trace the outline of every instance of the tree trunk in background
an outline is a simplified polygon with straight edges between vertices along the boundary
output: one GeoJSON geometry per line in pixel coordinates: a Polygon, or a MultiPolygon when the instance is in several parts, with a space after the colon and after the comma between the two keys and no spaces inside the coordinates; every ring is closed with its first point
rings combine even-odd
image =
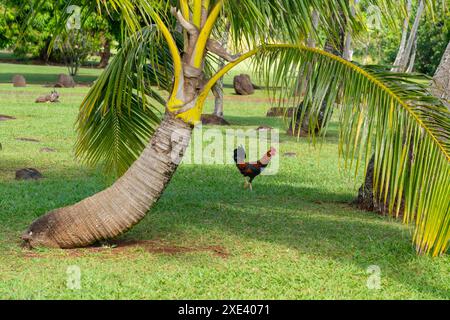
{"type": "Polygon", "coordinates": [[[397,56],[398,58],[394,64],[393,71],[400,72],[406,72],[408,66],[411,59],[413,47],[416,41],[417,35],[418,30],[421,18],[424,11],[424,1],[420,0],[415,19],[414,23],[412,27],[406,44],[403,51],[399,50],[399,52],[397,56]]]}
{"type": "Polygon", "coordinates": [[[39,60],[40,60],[47,63],[48,62],[50,58],[49,53],[49,47],[51,43],[51,38],[49,38],[45,40],[45,44],[44,47],[40,50],[39,55],[39,60]]]}
{"type": "Polygon", "coordinates": [[[179,159],[181,159],[189,143],[192,131],[192,127],[181,120],[176,118],[171,113],[166,113],[165,117],[138,160],[129,168],[127,172],[110,187],[74,205],[52,211],[36,220],[22,236],[23,240],[31,247],[41,246],[63,248],[83,247],[101,240],[112,238],[121,234],[139,222],[146,214],[149,209],[159,198],[170,181],[178,166],[179,159]]]}
{"type": "Polygon", "coordinates": [[[408,37],[409,25],[412,7],[412,0],[408,0],[407,5],[407,15],[405,18],[403,25],[402,32],[402,36],[399,48],[394,64],[394,66],[399,66],[405,51],[406,43],[408,37]]]}
{"type": "MultiPolygon", "coordinates": [[[[312,14],[312,18],[313,28],[316,30],[318,26],[319,22],[319,16],[317,11],[315,10],[313,10],[312,14]]],[[[310,47],[315,48],[316,46],[316,41],[315,37],[313,37],[309,36],[307,40],[307,45],[310,47]]]]}
{"type": "Polygon", "coordinates": [[[100,68],[104,68],[108,65],[111,55],[111,50],[110,46],[111,44],[109,39],[105,38],[103,45],[103,49],[100,53],[100,62],[98,66],[100,68]]]}
{"type": "MultiPolygon", "coordinates": [[[[377,211],[383,214],[387,213],[384,205],[377,202],[374,197],[373,186],[374,160],[375,158],[373,155],[369,162],[366,176],[364,184],[360,188],[356,202],[361,209],[372,211],[377,211]]],[[[435,74],[434,78],[434,82],[430,91],[436,96],[446,100],[450,100],[450,43],[449,43],[435,74]]],[[[450,108],[450,104],[448,104],[449,110],[450,108]]]]}
{"type": "MultiPolygon", "coordinates": [[[[310,128],[310,113],[308,109],[304,112],[304,116],[302,120],[301,119],[302,109],[305,107],[302,101],[298,107],[296,112],[294,112],[296,119],[290,122],[290,126],[287,132],[288,135],[297,136],[309,136],[310,131],[319,132],[324,119],[319,115],[314,128],[310,128]],[[300,119],[301,123],[299,126],[300,119]]],[[[324,50],[338,56],[343,57],[343,53],[346,45],[346,32],[343,27],[339,27],[339,43],[335,44],[328,39],[325,43],[324,50]]],[[[297,94],[302,93],[307,87],[309,76],[307,76],[305,83],[297,86],[297,94]]],[[[315,28],[318,28],[319,17],[316,11],[313,11],[313,23],[315,28]]],[[[316,45],[315,41],[312,37],[308,37],[308,46],[313,47],[316,45]]],[[[321,113],[323,116],[323,111],[326,107],[326,97],[322,103],[321,113]]],[[[306,72],[310,73],[312,68],[308,67],[306,72]]],[[[301,73],[299,79],[303,76],[301,73]]],[[[351,44],[351,36],[349,40],[351,44]]]]}
{"type": "Polygon", "coordinates": [[[433,79],[434,80],[434,84],[432,88],[432,93],[436,96],[446,100],[450,100],[450,42],[449,42],[441,60],[440,64],[437,69],[433,79]]]}
{"type": "MultiPolygon", "coordinates": [[[[348,26],[347,29],[345,36],[345,41],[342,56],[345,60],[352,61],[353,57],[352,40],[352,35],[353,31],[352,31],[350,26],[348,26]]],[[[351,6],[351,12],[352,16],[354,16],[356,12],[355,6],[358,4],[359,0],[353,0],[353,2],[351,6]]]]}
{"type": "Polygon", "coordinates": [[[413,72],[414,68],[415,61],[416,57],[417,49],[417,36],[415,40],[414,39],[414,44],[412,49],[411,56],[408,67],[406,71],[408,73],[409,73],[413,72]]]}
{"type": "MultiPolygon", "coordinates": [[[[223,77],[217,81],[212,90],[215,97],[215,105],[213,115],[223,118],[224,111],[223,92],[224,85],[223,81],[223,77]]],[[[224,33],[220,43],[224,49],[227,49],[228,40],[229,38],[229,34],[231,26],[228,21],[226,24],[224,33]]],[[[225,64],[225,60],[223,58],[219,58],[219,63],[218,68],[219,70],[223,68],[225,64]]]]}
{"type": "MultiPolygon", "coordinates": [[[[310,64],[306,69],[307,76],[304,83],[301,82],[301,81],[303,77],[303,72],[305,71],[299,71],[298,82],[297,87],[295,93],[296,96],[303,95],[303,90],[305,89],[311,74],[312,70],[310,64]]],[[[319,16],[316,10],[312,10],[312,18],[313,26],[316,30],[317,29],[319,22],[319,16]]],[[[310,35],[307,39],[307,43],[306,43],[308,47],[315,48],[316,46],[316,39],[315,37],[310,35]]]]}
{"type": "MultiPolygon", "coordinates": [[[[309,131],[309,116],[308,112],[305,112],[304,118],[300,126],[299,125],[301,115],[302,111],[303,103],[298,106],[298,110],[293,114],[296,116],[295,123],[295,130],[294,125],[291,120],[290,127],[288,130],[288,135],[296,136],[297,135],[303,136],[307,136],[309,131]]],[[[295,95],[299,96],[304,94],[304,91],[307,87],[311,75],[312,69],[310,64],[304,69],[307,71],[300,71],[298,78],[298,82],[296,90],[295,95]],[[303,77],[303,72],[307,72],[306,78],[304,82],[301,81],[303,77]]],[[[312,16],[313,28],[317,29],[319,22],[319,16],[316,10],[312,10],[312,16]]],[[[315,36],[309,36],[307,39],[307,46],[312,48],[316,48],[316,40],[315,36]]]]}
{"type": "Polygon", "coordinates": [[[353,54],[352,45],[352,36],[350,32],[347,32],[345,42],[343,53],[343,58],[349,61],[352,61],[353,54]]]}

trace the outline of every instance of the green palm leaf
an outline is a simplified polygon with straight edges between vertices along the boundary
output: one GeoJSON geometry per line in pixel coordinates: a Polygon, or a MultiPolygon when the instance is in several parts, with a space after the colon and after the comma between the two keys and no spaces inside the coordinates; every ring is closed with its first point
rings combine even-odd
{"type": "Polygon", "coordinates": [[[89,164],[94,165],[104,160],[104,164],[107,171],[120,175],[125,172],[140,154],[159,123],[161,110],[164,110],[165,100],[152,88],[150,84],[158,85],[163,89],[167,90],[170,82],[170,68],[167,68],[169,56],[164,54],[164,49],[156,29],[147,27],[128,41],[113,59],[107,68],[95,83],[82,103],[77,122],[78,140],[76,144],[76,156],[89,164]],[[152,51],[162,48],[158,54],[152,51]],[[154,43],[155,47],[148,44],[154,43]]]}
{"type": "Polygon", "coordinates": [[[260,66],[268,82],[267,88],[282,87],[276,94],[282,103],[298,103],[300,98],[293,95],[300,66],[311,65],[314,71],[308,82],[304,103],[310,103],[312,110],[312,121],[317,121],[323,100],[328,99],[327,108],[325,117],[330,114],[336,103],[339,110],[340,135],[339,154],[345,158],[347,167],[357,167],[363,160],[367,165],[370,154],[375,151],[375,178],[374,185],[377,199],[389,205],[389,212],[394,215],[398,215],[400,206],[404,206],[404,223],[415,221],[414,239],[418,252],[436,255],[443,253],[448,247],[450,236],[450,113],[442,101],[432,96],[428,90],[429,81],[422,76],[392,73],[381,67],[361,67],[324,51],[303,46],[287,45],[268,45],[261,48],[256,65],[260,66]]]}

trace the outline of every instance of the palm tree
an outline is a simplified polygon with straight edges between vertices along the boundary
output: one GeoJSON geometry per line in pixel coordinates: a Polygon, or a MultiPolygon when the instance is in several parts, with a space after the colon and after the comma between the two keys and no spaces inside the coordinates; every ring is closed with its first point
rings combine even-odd
{"type": "MultiPolygon", "coordinates": [[[[418,253],[442,254],[448,247],[450,218],[450,145],[448,139],[450,133],[449,112],[441,101],[431,96],[422,77],[391,73],[383,68],[360,66],[322,50],[308,47],[298,42],[313,31],[311,13],[314,9],[322,18],[328,34],[336,34],[336,27],[326,21],[350,21],[352,30],[360,28],[357,16],[353,17],[347,1],[287,0],[280,1],[252,0],[181,0],[177,2],[152,0],[81,1],[85,6],[120,13],[127,28],[128,40],[91,89],[81,106],[78,122],[77,154],[91,164],[104,159],[107,165],[125,173],[110,187],[71,206],[54,210],[36,220],[21,237],[30,245],[68,248],[84,246],[119,235],[138,223],[161,195],[176,170],[189,142],[193,127],[199,122],[205,100],[218,79],[241,62],[253,57],[267,81],[267,88],[285,88],[276,93],[298,105],[295,93],[298,75],[305,66],[312,67],[304,100],[311,105],[311,117],[318,117],[324,98],[328,100],[325,118],[337,100],[340,113],[340,153],[356,168],[375,151],[377,197],[386,198],[384,190],[391,188],[396,199],[406,198],[405,222],[416,221],[414,239],[418,253]],[[236,47],[252,49],[239,55],[228,54],[212,37],[215,22],[224,13],[231,23],[231,34],[236,47]],[[422,142],[414,153],[414,163],[406,170],[408,147],[402,142],[420,138],[422,142]],[[206,58],[211,54],[224,58],[228,63],[215,73],[211,72],[206,58]],[[169,91],[169,97],[165,100],[151,87],[151,83],[169,91]],[[173,31],[176,22],[183,27],[182,36],[173,31]],[[160,121],[158,104],[163,104],[165,113],[160,121]]],[[[394,12],[398,6],[397,1],[371,0],[377,4],[394,12]]],[[[392,201],[391,214],[398,212],[398,202],[392,201]]]]}

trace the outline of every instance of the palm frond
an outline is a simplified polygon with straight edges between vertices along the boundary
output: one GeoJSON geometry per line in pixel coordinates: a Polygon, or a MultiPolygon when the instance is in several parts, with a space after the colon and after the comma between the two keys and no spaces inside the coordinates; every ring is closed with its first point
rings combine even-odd
{"type": "MultiPolygon", "coordinates": [[[[340,112],[339,117],[340,128],[339,153],[343,157],[348,168],[357,167],[364,161],[367,166],[370,155],[375,151],[375,178],[374,185],[377,199],[389,206],[389,212],[393,215],[399,215],[400,206],[404,206],[404,222],[415,222],[414,239],[418,252],[439,255],[448,249],[450,233],[450,113],[442,101],[432,96],[428,91],[429,80],[420,75],[413,75],[393,73],[381,67],[373,66],[364,67],[356,65],[322,50],[295,45],[268,45],[261,48],[256,65],[260,67],[267,80],[267,88],[281,87],[283,89],[271,93],[284,104],[291,103],[297,105],[301,99],[311,107],[311,121],[317,121],[323,100],[327,99],[325,117],[329,116],[336,103],[340,112]],[[293,93],[300,68],[311,64],[313,71],[304,97],[295,97],[293,93]]],[[[321,131],[325,134],[326,128],[321,131]]]]}
{"type": "Polygon", "coordinates": [[[90,90],[82,103],[77,122],[78,140],[76,144],[76,156],[91,165],[95,165],[102,161],[108,171],[120,175],[125,172],[140,154],[157,126],[160,118],[160,111],[164,109],[166,100],[150,85],[159,85],[163,90],[167,90],[172,76],[170,72],[171,59],[163,40],[155,28],[146,27],[127,42],[114,58],[90,90]]]}

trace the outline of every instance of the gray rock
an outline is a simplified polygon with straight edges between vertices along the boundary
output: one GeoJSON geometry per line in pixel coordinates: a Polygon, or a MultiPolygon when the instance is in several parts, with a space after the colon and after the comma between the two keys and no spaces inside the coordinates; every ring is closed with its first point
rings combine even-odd
{"type": "Polygon", "coordinates": [[[24,76],[20,75],[14,75],[12,79],[13,86],[16,87],[26,87],[26,80],[24,76]]]}
{"type": "Polygon", "coordinates": [[[236,94],[241,95],[249,95],[253,94],[255,89],[251,81],[250,76],[245,74],[240,74],[242,75],[235,76],[233,82],[233,84],[236,94]]]}
{"type": "Polygon", "coordinates": [[[71,88],[75,87],[76,84],[73,78],[69,75],[64,74],[60,74],[58,77],[58,80],[56,84],[55,83],[55,87],[71,88]]]}
{"type": "Polygon", "coordinates": [[[215,115],[209,114],[202,114],[201,118],[202,124],[207,125],[221,125],[226,126],[231,124],[223,118],[215,115]]]}
{"type": "Polygon", "coordinates": [[[15,179],[18,180],[35,180],[42,179],[43,177],[41,173],[37,170],[33,168],[25,168],[16,171],[15,179]]]}

